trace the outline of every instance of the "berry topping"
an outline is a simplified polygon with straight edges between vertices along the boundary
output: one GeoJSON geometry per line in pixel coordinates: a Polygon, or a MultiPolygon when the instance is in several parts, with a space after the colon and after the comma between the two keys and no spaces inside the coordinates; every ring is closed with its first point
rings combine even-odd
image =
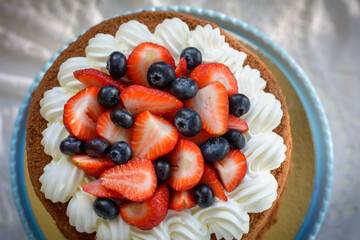
{"type": "Polygon", "coordinates": [[[149,230],[156,226],[160,224],[166,216],[168,211],[169,201],[169,189],[165,183],[158,188],[153,196],[149,199],[145,201],[140,203],[130,202],[125,203],[120,206],[120,213],[124,221],[130,225],[135,226],[143,230],[149,230]]]}
{"type": "Polygon", "coordinates": [[[92,158],[86,155],[77,155],[73,157],[72,158],[73,162],[77,167],[81,169],[86,173],[97,178],[106,170],[107,170],[116,166],[116,164],[109,158],[92,158]]]}
{"type": "Polygon", "coordinates": [[[222,136],[229,142],[230,146],[230,148],[240,150],[244,147],[246,143],[246,139],[245,139],[244,135],[237,130],[233,129],[229,129],[227,133],[222,136]]]}
{"type": "Polygon", "coordinates": [[[73,74],[75,78],[84,84],[88,86],[92,86],[103,87],[108,85],[112,85],[115,86],[121,91],[125,90],[127,88],[128,84],[118,81],[115,80],[109,75],[96,69],[89,68],[91,69],[84,69],[76,71],[73,74]]]}
{"type": "Polygon", "coordinates": [[[94,158],[99,157],[104,157],[108,154],[109,150],[109,144],[106,140],[99,138],[94,138],[85,142],[84,147],[85,145],[85,151],[87,155],[94,158]]]}
{"type": "Polygon", "coordinates": [[[187,137],[192,137],[196,135],[201,131],[202,127],[202,121],[199,115],[193,110],[189,108],[182,108],[176,112],[175,117],[174,123],[176,128],[177,128],[180,133],[187,137]]]}
{"type": "Polygon", "coordinates": [[[217,137],[219,135],[210,134],[203,129],[195,136],[193,137],[187,137],[181,134],[179,134],[179,139],[183,139],[188,140],[193,142],[197,145],[199,146],[201,145],[209,139],[213,137],[217,137]]]}
{"type": "Polygon", "coordinates": [[[235,129],[242,133],[244,133],[248,131],[248,126],[246,122],[243,119],[239,118],[236,117],[231,114],[229,114],[228,119],[228,129],[235,129]]]}
{"type": "Polygon", "coordinates": [[[212,82],[219,82],[223,84],[229,96],[233,94],[238,93],[238,87],[237,82],[235,78],[229,68],[223,64],[219,63],[203,63],[194,69],[191,73],[189,77],[196,81],[198,83],[199,89],[200,89],[206,86],[212,82]]]}
{"type": "Polygon", "coordinates": [[[202,60],[202,55],[200,51],[194,47],[186,47],[181,53],[180,58],[185,58],[187,65],[187,69],[191,70],[201,64],[202,60]]]}
{"type": "Polygon", "coordinates": [[[225,138],[221,137],[215,137],[206,141],[201,147],[201,151],[205,161],[212,162],[216,162],[221,160],[225,158],[228,154],[230,150],[230,146],[228,142],[225,138]]]}
{"type": "Polygon", "coordinates": [[[227,129],[228,108],[228,98],[225,87],[219,82],[214,82],[199,90],[196,96],[189,100],[185,101],[185,106],[192,109],[198,113],[202,119],[203,127],[208,133],[221,135],[225,133],[227,129]]]}
{"type": "Polygon", "coordinates": [[[229,192],[233,191],[239,184],[240,182],[245,176],[247,169],[246,161],[245,157],[240,151],[236,150],[230,150],[229,154],[222,160],[218,162],[214,163],[214,167],[226,191],[229,192]]]}
{"type": "Polygon", "coordinates": [[[171,165],[169,161],[166,158],[162,157],[163,158],[156,159],[153,163],[155,170],[158,182],[163,182],[167,181],[170,177],[171,173],[171,165]]]}
{"type": "Polygon", "coordinates": [[[111,144],[118,141],[124,141],[130,143],[131,137],[131,129],[126,129],[122,127],[115,125],[111,118],[111,112],[118,109],[113,109],[115,110],[108,110],[101,115],[97,122],[96,127],[96,132],[99,136],[107,141],[111,144]]]}
{"type": "Polygon", "coordinates": [[[192,98],[195,97],[198,91],[198,86],[196,82],[190,78],[186,77],[178,77],[171,83],[170,90],[171,94],[172,94],[176,97],[182,100],[187,100],[192,98]]]}
{"type": "Polygon", "coordinates": [[[109,55],[107,62],[106,67],[109,72],[110,76],[115,79],[119,79],[123,77],[126,74],[127,66],[126,58],[124,54],[120,52],[116,51],[109,55]]]}
{"type": "Polygon", "coordinates": [[[150,87],[150,86],[147,80],[147,73],[150,66],[153,63],[161,61],[168,63],[173,68],[175,68],[175,63],[169,51],[165,47],[149,42],[145,42],[138,45],[131,53],[128,58],[127,65],[127,76],[132,84],[140,85],[150,87]]]}
{"type": "Polygon", "coordinates": [[[169,186],[178,191],[183,191],[188,190],[192,188],[197,185],[201,178],[203,174],[204,168],[204,162],[203,157],[200,150],[198,146],[191,142],[186,140],[179,140],[174,150],[167,156],[172,166],[172,173],[170,178],[168,182],[169,186]]]}
{"type": "Polygon", "coordinates": [[[207,163],[205,163],[204,166],[204,172],[202,178],[199,183],[201,184],[205,184],[207,185],[213,190],[214,196],[224,201],[227,201],[227,196],[225,195],[223,187],[220,182],[216,173],[215,169],[213,168],[211,164],[207,163]]]}
{"type": "Polygon", "coordinates": [[[112,161],[114,161],[117,165],[126,163],[127,162],[131,159],[133,154],[132,150],[130,146],[127,142],[121,141],[120,141],[113,143],[110,147],[109,151],[109,155],[112,161]]]}
{"type": "Polygon", "coordinates": [[[84,153],[84,142],[74,137],[70,136],[61,141],[60,146],[60,151],[64,154],[73,156],[75,155],[79,155],[84,153]]]}
{"type": "Polygon", "coordinates": [[[132,201],[139,202],[144,201],[150,198],[154,193],[157,185],[157,181],[155,171],[151,161],[146,159],[133,159],[128,162],[124,164],[118,165],[102,173],[100,177],[100,183],[111,190],[119,192],[122,195],[127,199],[132,201]]]}
{"type": "Polygon", "coordinates": [[[175,70],[176,78],[182,77],[183,76],[187,76],[187,65],[186,60],[185,58],[181,58],[175,70]]]}
{"type": "Polygon", "coordinates": [[[134,119],[132,115],[128,110],[116,108],[117,109],[112,110],[110,117],[111,117],[112,122],[118,126],[123,128],[128,129],[132,127],[134,123],[134,119]]]}
{"type": "Polygon", "coordinates": [[[104,110],[101,106],[97,101],[97,96],[99,91],[99,87],[91,86],[86,88],[79,92],[68,100],[64,107],[63,121],[66,128],[73,136],[80,140],[85,141],[96,137],[96,123],[99,117],[100,117],[104,110]]]}
{"type": "Polygon", "coordinates": [[[181,211],[186,209],[194,207],[196,204],[196,203],[193,197],[193,190],[181,191],[172,190],[170,195],[170,199],[169,208],[170,209],[177,211],[181,211]]]}
{"type": "Polygon", "coordinates": [[[81,186],[83,189],[83,191],[91,194],[97,197],[106,198],[111,198],[124,199],[124,197],[122,195],[115,191],[113,191],[105,187],[102,184],[101,185],[99,180],[95,180],[85,184],[81,184],[81,186]]]}
{"type": "Polygon", "coordinates": [[[154,160],[168,153],[173,150],[177,142],[179,133],[173,125],[162,117],[155,115],[148,111],[144,111],[136,117],[135,122],[133,129],[133,134],[131,140],[131,146],[134,153],[134,157],[147,159],[154,160]]]}
{"type": "Polygon", "coordinates": [[[148,70],[147,75],[147,80],[150,86],[154,88],[163,90],[169,87],[170,84],[174,81],[176,77],[175,72],[172,66],[169,64],[165,62],[156,62],[152,64],[151,64],[148,70]]]}
{"type": "Polygon", "coordinates": [[[112,219],[116,218],[119,214],[119,207],[115,202],[108,198],[97,198],[94,202],[93,207],[97,215],[105,219],[112,219]]]}
{"type": "Polygon", "coordinates": [[[121,101],[120,96],[120,92],[118,88],[114,86],[110,85],[109,85],[101,88],[98,94],[97,99],[100,105],[103,107],[108,109],[116,107],[120,102],[121,101]]]}
{"type": "Polygon", "coordinates": [[[165,114],[175,112],[179,109],[183,107],[183,103],[181,101],[170,94],[162,91],[141,86],[137,85],[132,85],[125,91],[121,92],[121,98],[127,110],[129,110],[134,116],[146,110],[150,111],[155,114],[165,114]]]}
{"type": "Polygon", "coordinates": [[[248,98],[248,97],[243,94],[238,93],[230,96],[229,97],[229,113],[230,113],[236,117],[239,117],[248,112],[248,111],[250,107],[250,101],[248,98]]]}
{"type": "Polygon", "coordinates": [[[214,194],[211,188],[207,185],[203,184],[198,184],[194,189],[194,199],[195,201],[200,207],[205,208],[211,206],[214,201],[214,194]]]}

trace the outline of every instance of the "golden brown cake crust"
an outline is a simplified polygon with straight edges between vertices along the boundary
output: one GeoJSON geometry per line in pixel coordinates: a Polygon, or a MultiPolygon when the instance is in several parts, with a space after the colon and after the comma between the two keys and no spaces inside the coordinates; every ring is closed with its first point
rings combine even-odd
{"type": "MultiPolygon", "coordinates": [[[[114,35],[121,24],[125,23],[131,20],[136,20],[148,26],[149,30],[153,32],[156,26],[165,19],[170,18],[177,17],[189,25],[190,30],[195,29],[197,25],[203,26],[207,24],[217,27],[215,24],[195,18],[189,15],[175,12],[149,12],[145,11],[143,12],[116,17],[101,23],[91,28],[82,35],[66,49],[59,56],[45,74],[37,89],[33,93],[28,115],[27,125],[26,148],[29,174],[36,193],[40,200],[56,222],[59,228],[68,239],[95,239],[95,233],[91,234],[81,233],[77,232],[75,228],[70,226],[68,217],[66,215],[67,204],[57,203],[53,203],[45,198],[44,194],[40,191],[41,185],[39,179],[43,172],[43,168],[52,160],[50,156],[46,155],[43,147],[40,143],[42,139],[42,131],[46,128],[47,124],[46,120],[40,115],[40,101],[43,97],[44,92],[56,86],[60,86],[57,80],[57,75],[60,65],[69,58],[77,56],[81,56],[85,57],[85,48],[88,44],[89,39],[93,38],[98,33],[106,33],[114,35]]],[[[252,53],[248,50],[235,39],[221,29],[221,34],[225,35],[225,40],[229,43],[232,48],[245,52],[248,55],[243,66],[248,65],[259,70],[263,79],[267,82],[265,91],[272,93],[281,103],[282,109],[284,114],[280,124],[274,131],[283,137],[287,149],[286,159],[279,168],[272,171],[272,173],[278,182],[278,198],[273,204],[271,208],[261,213],[254,214],[250,214],[250,229],[249,233],[243,236],[242,240],[256,239],[260,239],[265,232],[276,220],[276,214],[279,203],[279,199],[283,191],[290,166],[290,158],[292,146],[289,118],[285,98],[275,78],[264,64],[252,53]]],[[[213,234],[211,239],[216,239],[213,234]]]]}

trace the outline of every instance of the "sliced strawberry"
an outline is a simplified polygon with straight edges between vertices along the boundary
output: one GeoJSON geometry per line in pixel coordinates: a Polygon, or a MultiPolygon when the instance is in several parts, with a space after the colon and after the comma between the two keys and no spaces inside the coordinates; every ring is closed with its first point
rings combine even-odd
{"type": "Polygon", "coordinates": [[[178,99],[170,94],[162,91],[141,86],[137,85],[132,85],[122,92],[120,96],[127,110],[128,110],[134,115],[138,114],[146,110],[150,111],[155,114],[165,114],[175,112],[179,109],[183,107],[183,103],[178,99]]]}
{"type": "Polygon", "coordinates": [[[208,185],[213,191],[215,197],[219,198],[220,200],[227,201],[227,196],[225,195],[223,187],[220,182],[216,173],[215,169],[209,163],[205,163],[204,166],[204,172],[202,178],[199,183],[208,185]]]}
{"type": "Polygon", "coordinates": [[[128,58],[127,63],[127,76],[132,84],[140,85],[150,87],[150,86],[147,80],[147,71],[151,64],[157,62],[162,61],[167,63],[171,65],[175,70],[175,62],[170,53],[165,47],[149,42],[145,42],[138,45],[131,53],[128,58]]]}
{"type": "Polygon", "coordinates": [[[229,108],[228,101],[228,96],[225,87],[219,82],[212,82],[207,86],[199,90],[197,94],[194,98],[185,101],[185,106],[194,110],[199,114],[202,120],[203,127],[208,133],[213,134],[221,135],[225,133],[227,129],[227,121],[229,108]]]}
{"type": "Polygon", "coordinates": [[[149,199],[145,201],[140,203],[130,202],[125,203],[120,206],[120,213],[124,221],[130,225],[135,226],[143,230],[149,230],[158,225],[164,220],[168,211],[169,199],[169,190],[166,184],[162,184],[164,185],[159,186],[153,196],[149,199]]]}
{"type": "Polygon", "coordinates": [[[200,150],[198,146],[191,142],[187,140],[179,140],[175,148],[167,157],[170,162],[172,166],[171,169],[172,173],[170,178],[168,182],[169,186],[178,191],[183,191],[188,190],[198,184],[203,174],[204,168],[204,162],[203,157],[200,150]]]}
{"type": "Polygon", "coordinates": [[[246,159],[245,157],[240,151],[236,150],[230,150],[229,154],[222,160],[214,163],[214,167],[226,191],[229,192],[233,191],[239,184],[241,181],[245,176],[247,169],[246,159]]]}
{"type": "Polygon", "coordinates": [[[84,84],[88,86],[92,86],[103,87],[108,85],[112,85],[117,87],[120,91],[120,92],[126,89],[128,85],[128,84],[125,83],[120,81],[115,80],[109,75],[103,72],[96,69],[88,68],[90,69],[83,69],[75,71],[73,74],[75,78],[84,84]]]}
{"type": "Polygon", "coordinates": [[[204,142],[213,137],[219,136],[220,135],[211,134],[207,132],[203,129],[195,136],[193,137],[187,137],[181,134],[179,134],[179,139],[183,139],[188,140],[194,143],[199,146],[203,144],[204,142]]]}
{"type": "Polygon", "coordinates": [[[183,76],[187,76],[187,65],[186,60],[185,58],[181,58],[175,70],[176,78],[183,76]]]}
{"type": "Polygon", "coordinates": [[[170,198],[169,209],[180,211],[190,208],[194,207],[196,204],[195,199],[194,201],[192,190],[183,191],[179,191],[173,190],[172,192],[171,190],[170,198]]]}
{"type": "Polygon", "coordinates": [[[130,144],[133,150],[134,157],[147,159],[154,160],[168,153],[173,150],[177,142],[179,133],[173,125],[169,122],[163,118],[155,115],[148,111],[144,111],[136,117],[135,122],[133,128],[133,133],[130,144]]]}
{"type": "Polygon", "coordinates": [[[131,137],[131,133],[132,133],[131,129],[127,129],[118,126],[113,123],[110,117],[110,115],[113,109],[112,109],[103,113],[100,117],[97,122],[96,128],[96,132],[98,135],[112,144],[115,142],[120,141],[124,141],[130,144],[131,137]]]}
{"type": "Polygon", "coordinates": [[[231,114],[229,114],[228,119],[228,123],[227,128],[230,129],[235,129],[242,133],[244,133],[248,131],[248,126],[246,122],[243,119],[239,118],[236,117],[231,114]]]}
{"type": "Polygon", "coordinates": [[[151,197],[154,193],[157,185],[157,180],[155,170],[151,161],[146,159],[133,159],[128,162],[124,164],[119,165],[106,171],[101,174],[100,179],[100,183],[111,190],[116,191],[122,195],[127,199],[132,201],[139,202],[144,201],[151,197]]]}
{"type": "Polygon", "coordinates": [[[81,186],[83,189],[83,191],[91,194],[97,197],[106,198],[112,198],[125,199],[120,193],[111,190],[102,185],[99,180],[95,180],[85,184],[81,184],[81,186]]]}
{"type": "Polygon", "coordinates": [[[86,88],[79,92],[67,101],[64,107],[63,121],[66,128],[72,135],[79,139],[84,141],[89,140],[96,137],[96,123],[98,119],[105,110],[105,109],[101,107],[97,100],[97,95],[99,91],[99,87],[92,86],[86,88]]]}
{"type": "Polygon", "coordinates": [[[94,158],[90,157],[87,155],[77,155],[72,157],[73,162],[77,167],[81,169],[86,173],[97,178],[106,170],[107,170],[116,166],[116,164],[109,158],[94,158]]]}
{"type": "Polygon", "coordinates": [[[233,94],[238,93],[238,87],[237,82],[234,76],[230,70],[227,66],[221,63],[203,63],[196,67],[191,73],[189,77],[196,81],[198,84],[199,89],[203,88],[212,82],[216,82],[217,81],[223,84],[225,87],[229,96],[233,94]]]}

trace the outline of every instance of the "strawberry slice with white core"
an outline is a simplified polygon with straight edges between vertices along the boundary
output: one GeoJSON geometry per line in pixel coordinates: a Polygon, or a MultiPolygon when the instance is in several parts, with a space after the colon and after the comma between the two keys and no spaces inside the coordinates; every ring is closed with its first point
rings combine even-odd
{"type": "Polygon", "coordinates": [[[110,189],[119,193],[127,199],[135,202],[139,202],[144,201],[150,198],[154,193],[156,189],[157,184],[157,180],[155,170],[151,161],[146,159],[133,159],[128,162],[124,164],[119,165],[106,171],[102,173],[99,179],[101,184],[110,189]]]}
{"type": "Polygon", "coordinates": [[[102,114],[106,110],[101,107],[97,100],[97,96],[99,91],[99,87],[91,86],[86,88],[79,92],[67,101],[67,102],[64,106],[64,111],[63,118],[64,124],[69,133],[82,141],[86,141],[96,137],[96,123],[98,119],[102,114]]]}
{"type": "Polygon", "coordinates": [[[215,170],[210,163],[205,163],[204,168],[204,172],[202,178],[199,183],[201,184],[205,184],[207,185],[213,190],[214,196],[224,201],[227,201],[227,196],[225,195],[223,187],[220,182],[217,175],[215,170]]]}
{"type": "Polygon", "coordinates": [[[104,198],[110,198],[125,199],[120,193],[111,190],[102,185],[99,180],[95,180],[85,184],[81,184],[83,191],[91,194],[97,197],[104,198]]]}
{"type": "Polygon", "coordinates": [[[167,157],[171,164],[172,165],[171,170],[172,173],[168,182],[169,186],[178,191],[183,191],[188,190],[192,188],[199,183],[203,174],[204,168],[204,160],[201,151],[197,145],[192,142],[185,140],[180,139],[174,149],[167,157]]]}
{"type": "Polygon", "coordinates": [[[239,184],[241,181],[245,176],[247,169],[246,159],[245,157],[240,151],[236,150],[230,150],[229,154],[222,160],[214,163],[214,167],[226,191],[229,192],[233,191],[239,184]]]}
{"type": "Polygon", "coordinates": [[[189,77],[198,83],[199,90],[204,87],[213,82],[218,82],[222,83],[225,87],[229,96],[233,94],[238,93],[238,87],[237,82],[234,76],[230,70],[227,66],[221,63],[203,63],[196,67],[191,73],[189,77]]]}
{"type": "Polygon", "coordinates": [[[103,113],[100,117],[97,122],[96,129],[96,133],[102,138],[106,140],[110,143],[112,144],[115,142],[120,141],[124,141],[130,144],[132,130],[123,128],[116,125],[112,122],[110,115],[113,109],[112,109],[103,113]]]}
{"type": "Polygon", "coordinates": [[[202,120],[203,127],[208,133],[213,134],[222,135],[227,131],[228,117],[229,108],[228,97],[225,87],[219,82],[213,82],[201,89],[200,89],[195,97],[191,99],[184,102],[185,106],[192,109],[197,112],[200,116],[202,120]]]}
{"type": "Polygon", "coordinates": [[[227,128],[229,129],[233,129],[237,130],[242,133],[244,133],[248,131],[248,126],[246,122],[242,119],[234,116],[231,114],[229,114],[228,119],[228,124],[227,128]]]}
{"type": "Polygon", "coordinates": [[[175,62],[170,53],[165,47],[149,42],[145,42],[138,45],[131,53],[128,58],[127,63],[127,76],[132,84],[140,85],[150,87],[150,86],[147,80],[147,75],[148,69],[152,63],[163,61],[171,65],[175,70],[175,62]]]}
{"type": "Polygon", "coordinates": [[[131,146],[133,150],[134,157],[147,159],[154,160],[168,153],[173,150],[178,140],[179,133],[173,125],[162,117],[155,115],[148,111],[144,111],[135,118],[135,122],[133,128],[133,132],[131,140],[131,146]]]}
{"type": "Polygon", "coordinates": [[[90,157],[87,155],[77,155],[72,157],[72,158],[74,165],[81,169],[86,173],[97,178],[106,170],[107,170],[116,166],[116,165],[111,159],[106,157],[104,158],[94,158],[90,157]]]}
{"type": "Polygon", "coordinates": [[[169,208],[170,209],[177,211],[181,211],[186,209],[194,207],[196,204],[196,203],[193,197],[193,193],[192,190],[182,191],[171,190],[169,208]]]}

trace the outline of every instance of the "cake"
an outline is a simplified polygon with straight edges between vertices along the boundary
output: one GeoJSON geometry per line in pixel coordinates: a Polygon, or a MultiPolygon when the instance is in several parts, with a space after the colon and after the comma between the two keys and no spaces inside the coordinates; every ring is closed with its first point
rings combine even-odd
{"type": "Polygon", "coordinates": [[[164,239],[185,234],[189,238],[260,239],[266,231],[276,220],[276,214],[289,170],[292,144],[289,118],[285,98],[276,80],[269,70],[258,58],[235,39],[212,23],[185,14],[172,12],[144,12],[116,17],[101,23],[89,29],[60,54],[45,74],[38,87],[32,95],[27,124],[26,149],[29,174],[36,193],[42,203],[53,218],[64,235],[69,239],[116,239],[122,238],[147,239],[164,239]],[[170,210],[162,222],[151,230],[140,230],[122,221],[120,215],[115,221],[99,218],[91,207],[95,197],[83,191],[80,185],[94,180],[73,164],[59,149],[60,142],[69,134],[62,123],[64,103],[86,86],[76,80],[73,74],[75,70],[93,68],[106,72],[106,58],[114,51],[121,51],[127,56],[142,42],[154,42],[167,48],[178,66],[182,49],[192,46],[200,50],[203,56],[203,62],[218,62],[228,66],[238,83],[239,92],[248,96],[251,104],[249,112],[242,116],[250,130],[245,134],[247,141],[245,148],[241,150],[246,157],[247,169],[245,177],[233,191],[226,193],[228,202],[215,199],[214,204],[207,208],[194,207],[180,212],[170,210]]]}

